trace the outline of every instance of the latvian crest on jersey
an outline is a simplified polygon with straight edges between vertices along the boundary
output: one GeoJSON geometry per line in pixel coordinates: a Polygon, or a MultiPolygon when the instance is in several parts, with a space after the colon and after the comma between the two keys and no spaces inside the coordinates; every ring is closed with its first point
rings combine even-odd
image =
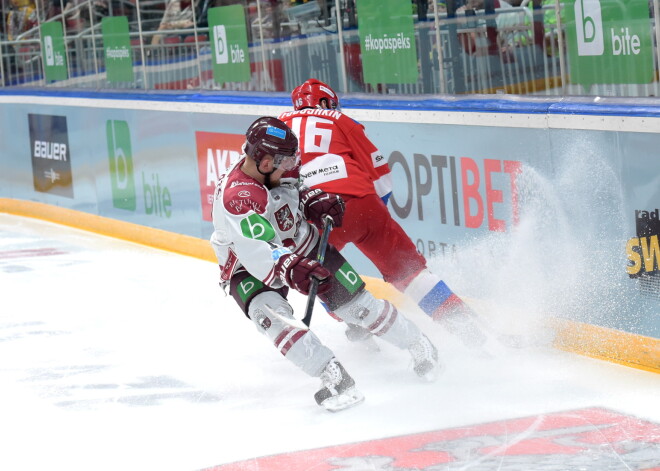
{"type": "Polygon", "coordinates": [[[294,225],[294,219],[289,207],[286,205],[281,208],[275,213],[276,220],[279,228],[283,233],[291,229],[294,225]]]}

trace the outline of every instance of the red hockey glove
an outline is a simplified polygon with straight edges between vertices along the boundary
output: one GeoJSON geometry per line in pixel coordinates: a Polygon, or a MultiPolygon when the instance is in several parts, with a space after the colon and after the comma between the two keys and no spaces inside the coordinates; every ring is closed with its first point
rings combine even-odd
{"type": "Polygon", "coordinates": [[[318,228],[323,230],[323,220],[327,215],[332,219],[333,227],[341,227],[345,207],[343,199],[337,194],[327,193],[320,189],[303,189],[300,194],[300,204],[304,217],[318,228]]]}
{"type": "Polygon", "coordinates": [[[314,260],[294,254],[289,254],[280,257],[275,267],[276,273],[285,284],[305,295],[309,294],[311,283],[311,276],[319,280],[318,290],[318,294],[325,294],[330,288],[329,280],[331,273],[318,262],[314,260]]]}

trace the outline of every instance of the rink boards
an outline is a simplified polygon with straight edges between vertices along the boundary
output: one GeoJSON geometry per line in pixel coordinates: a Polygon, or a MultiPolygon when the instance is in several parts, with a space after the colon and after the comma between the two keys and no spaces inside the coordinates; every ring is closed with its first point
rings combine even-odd
{"type": "MultiPolygon", "coordinates": [[[[475,276],[491,277],[492,260],[519,260],[519,275],[529,279],[544,271],[551,275],[539,283],[556,286],[557,299],[576,291],[582,293],[549,314],[572,321],[559,341],[563,347],[649,369],[659,369],[660,306],[660,107],[652,101],[597,99],[496,98],[405,100],[347,97],[342,103],[347,114],[365,124],[369,137],[377,144],[393,170],[394,188],[390,209],[423,253],[440,270],[475,270],[475,276]],[[641,341],[639,349],[627,342],[625,356],[610,338],[628,335],[641,341]],[[601,335],[578,335],[586,326],[594,326],[601,335]],[[597,345],[583,346],[595,339],[606,339],[597,345]]],[[[239,155],[244,131],[258,115],[275,115],[290,109],[288,97],[276,94],[148,94],[86,93],[51,91],[3,91],[0,152],[0,209],[17,214],[32,215],[213,260],[207,241],[212,231],[209,202],[217,176],[239,155]]],[[[345,253],[366,276],[377,277],[374,267],[353,248],[345,253]]],[[[512,285],[506,289],[534,289],[512,285]]]]}

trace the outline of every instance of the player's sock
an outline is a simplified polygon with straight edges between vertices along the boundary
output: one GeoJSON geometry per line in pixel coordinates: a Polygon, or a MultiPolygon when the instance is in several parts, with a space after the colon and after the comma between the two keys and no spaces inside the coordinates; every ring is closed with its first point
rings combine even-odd
{"type": "Polygon", "coordinates": [[[415,301],[421,309],[435,321],[441,324],[451,333],[457,336],[467,347],[477,347],[483,345],[486,341],[486,337],[476,324],[475,317],[470,308],[436,275],[425,269],[420,272],[409,284],[404,293],[415,301]]]}

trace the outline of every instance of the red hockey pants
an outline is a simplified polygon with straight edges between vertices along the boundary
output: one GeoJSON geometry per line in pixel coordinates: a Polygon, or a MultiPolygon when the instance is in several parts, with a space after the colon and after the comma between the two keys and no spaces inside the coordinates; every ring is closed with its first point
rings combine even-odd
{"type": "Polygon", "coordinates": [[[381,273],[385,281],[392,283],[398,290],[403,291],[417,274],[426,267],[425,257],[418,253],[415,245],[399,224],[392,218],[387,208],[376,194],[362,197],[356,197],[343,195],[346,205],[342,226],[334,229],[330,236],[330,243],[340,250],[348,243],[352,243],[366,256],[371,260],[381,273]]]}

